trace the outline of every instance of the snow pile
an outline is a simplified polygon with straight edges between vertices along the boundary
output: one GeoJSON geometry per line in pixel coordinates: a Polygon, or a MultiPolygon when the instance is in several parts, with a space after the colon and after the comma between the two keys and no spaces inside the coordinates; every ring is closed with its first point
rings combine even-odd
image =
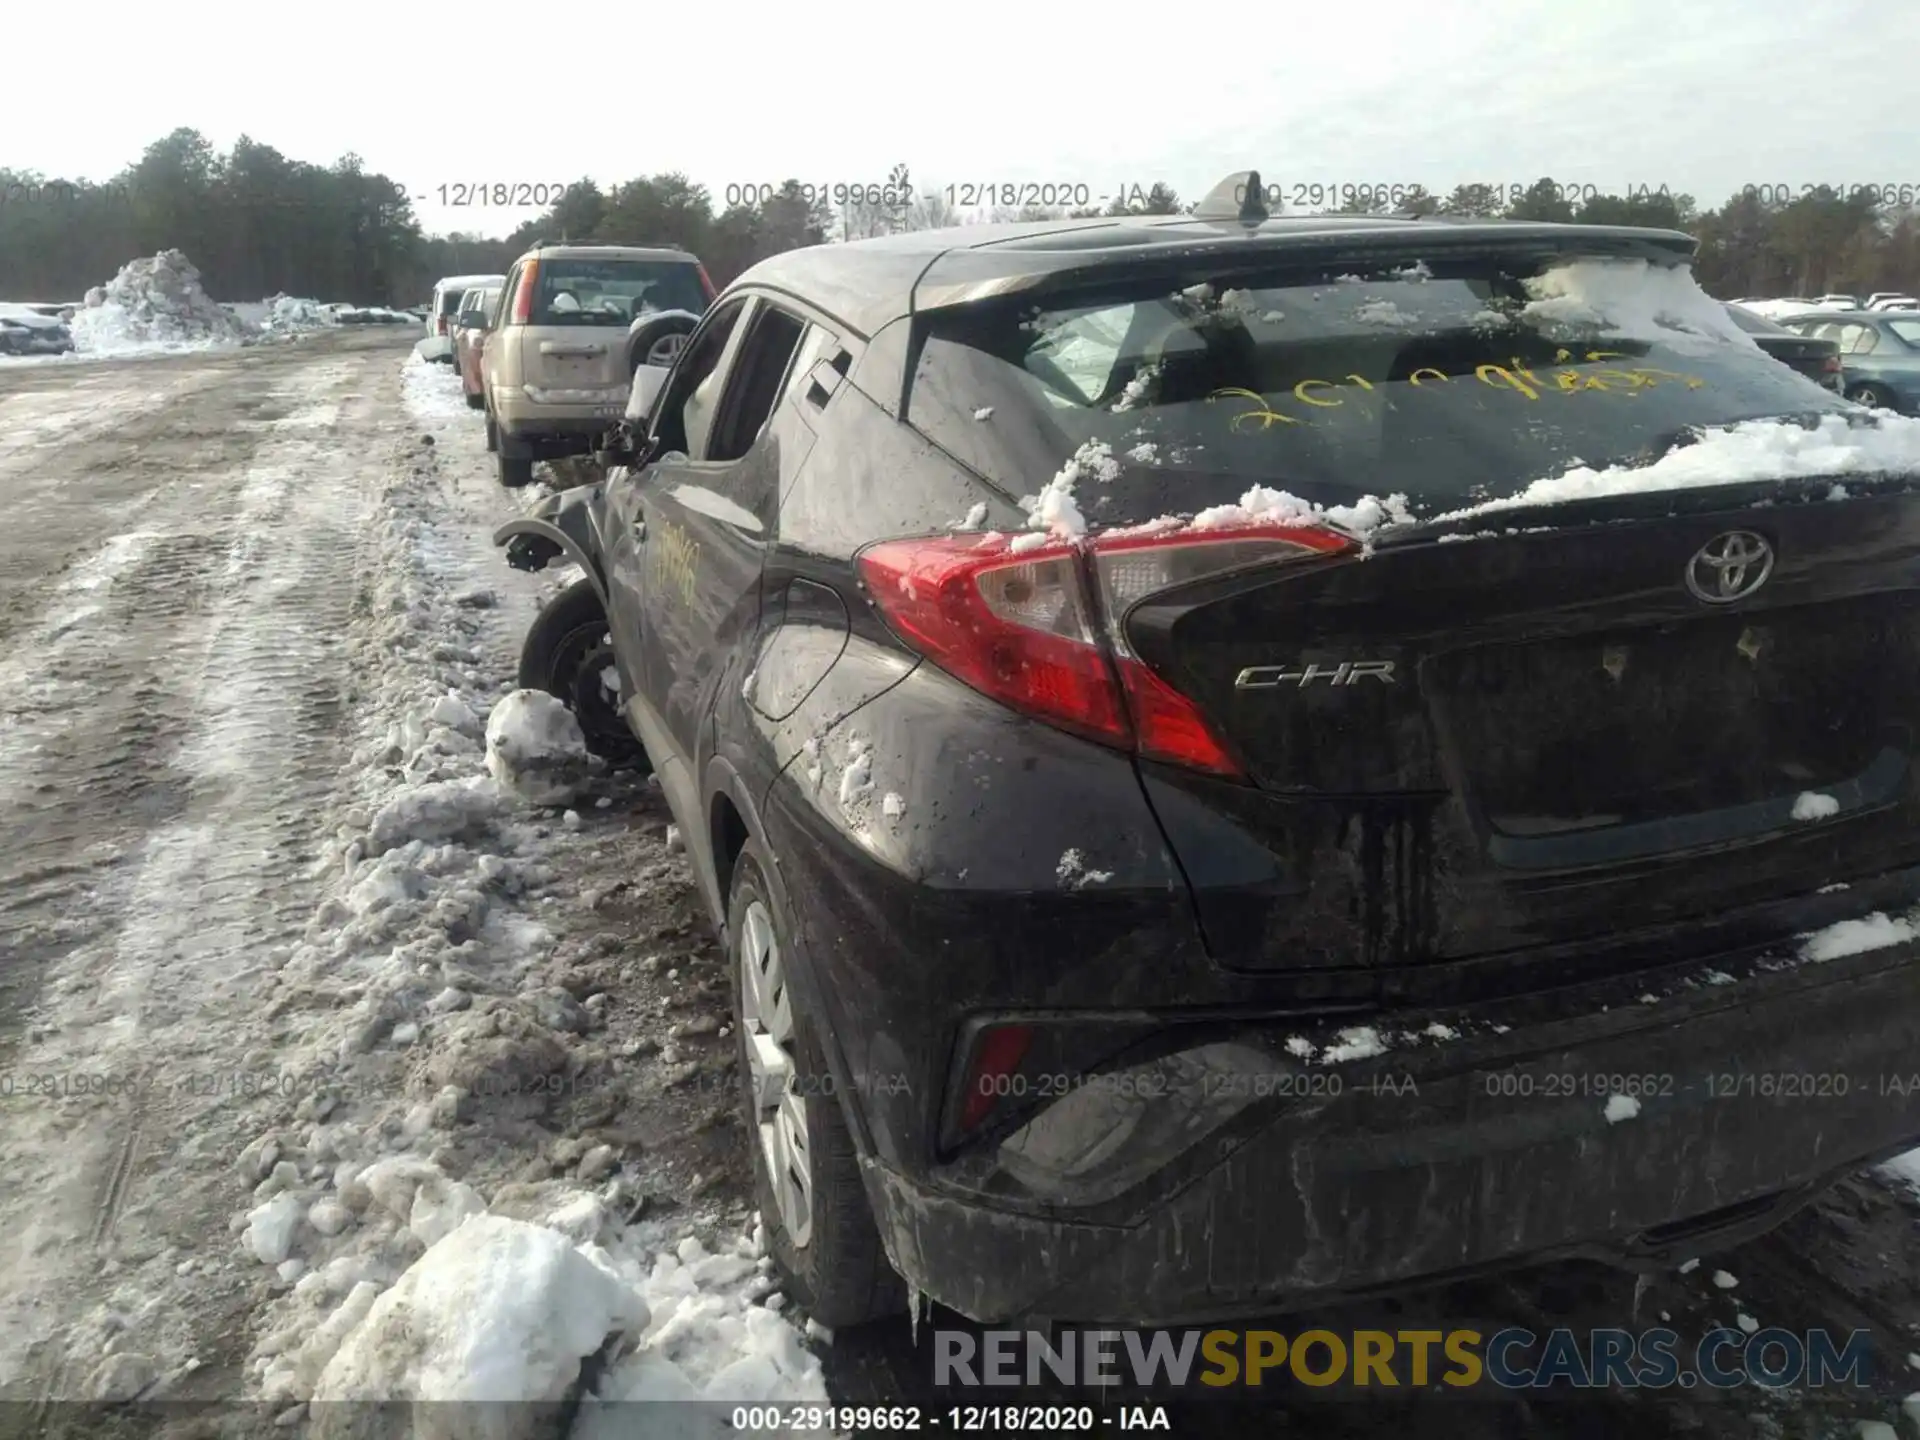
{"type": "Polygon", "coordinates": [[[1877,911],[1864,917],[1836,922],[1802,937],[1800,953],[1803,960],[1814,962],[1828,961],[1912,941],[1920,937],[1920,928],[1911,917],[1892,917],[1877,911]]]}
{"type": "Polygon", "coordinates": [[[1602,328],[1607,334],[1656,342],[1678,351],[1695,353],[1731,345],[1751,350],[1757,347],[1720,304],[1701,289],[1686,266],[1660,266],[1643,260],[1595,259],[1556,265],[1523,283],[1531,301],[1521,310],[1522,318],[1549,334],[1561,329],[1602,328]]]}
{"type": "MultiPolygon", "coordinates": [[[[549,696],[515,693],[488,670],[525,623],[472,581],[498,553],[441,520],[447,494],[438,446],[409,434],[367,529],[368,617],[350,656],[360,696],[348,794],[335,809],[316,869],[331,890],[298,943],[267,955],[279,976],[266,1012],[277,1063],[302,1083],[276,1099],[237,1164],[252,1197],[232,1215],[232,1254],[273,1288],[248,1368],[248,1390],[291,1427],[309,1405],[316,1435],[556,1433],[569,1403],[588,1390],[607,1400],[696,1395],[715,1400],[826,1401],[821,1369],[786,1316],[761,1233],[726,1235],[723,1211],[682,1209],[674,1233],[642,1213],[665,1192],[658,1153],[618,1139],[596,1102],[623,1098],[682,1064],[608,999],[650,964],[620,957],[612,934],[568,935],[568,912],[583,897],[569,866],[593,861],[577,820],[535,807],[507,780],[553,786],[542,760],[586,758],[570,715],[549,696]],[[342,1402],[361,1395],[400,1402],[388,1413],[342,1402]]],[[[634,1412],[610,1405],[583,1410],[572,1434],[630,1433],[634,1412]]],[[[657,851],[659,863],[625,870],[638,889],[687,867],[657,851]]],[[[599,768],[592,782],[604,809],[623,781],[599,768]]],[[[675,1424],[704,1424],[707,1413],[678,1407],[675,1424]]],[[[420,418],[409,365],[404,396],[420,418]]],[[[704,1177],[680,1176],[699,1196],[704,1177]]]]}
{"type": "Polygon", "coordinates": [[[109,354],[159,350],[204,349],[243,343],[254,334],[247,323],[212,300],[203,288],[199,271],[181,251],[171,250],[126,264],[112,280],[87,292],[84,307],[73,317],[72,332],[76,348],[82,353],[109,354]]]}
{"type": "Polygon", "coordinates": [[[486,764],[491,776],[534,804],[561,805],[575,798],[592,774],[589,754],[576,717],[559,699],[543,691],[518,689],[505,697],[494,706],[486,726],[486,764]]]}
{"type": "Polygon", "coordinates": [[[1083,479],[1091,478],[1106,484],[1119,477],[1120,469],[1109,445],[1097,439],[1090,439],[1084,443],[1038,494],[1022,498],[1020,503],[1029,515],[1028,525],[1038,534],[1015,543],[1015,549],[1035,548],[1051,539],[1076,540],[1087,532],[1087,523],[1075,499],[1075,486],[1083,479]]]}
{"type": "Polygon", "coordinates": [[[1622,494],[1817,477],[1832,474],[1879,474],[1920,472],[1920,418],[1876,412],[1870,420],[1848,414],[1825,414],[1810,426],[1787,420],[1754,420],[1704,432],[1696,442],[1671,451],[1649,465],[1606,468],[1576,467],[1559,476],[1535,481],[1516,495],[1449,512],[1440,519],[1455,519],[1504,510],[1622,494]]]}
{"type": "MultiPolygon", "coordinates": [[[[668,1250],[654,1236],[638,1235],[625,1247],[613,1247],[612,1265],[636,1287],[651,1313],[651,1323],[637,1350],[613,1367],[579,1412],[570,1440],[610,1440],[634,1434],[633,1414],[620,1411],[620,1404],[637,1401],[700,1400],[711,1402],[825,1404],[828,1398],[820,1361],[803,1346],[801,1333],[781,1316],[782,1298],[773,1293],[772,1261],[764,1252],[764,1231],[756,1220],[751,1232],[713,1253],[695,1236],[685,1236],[668,1250]]],[[[724,1435],[725,1414],[711,1411],[681,1415],[681,1434],[724,1435]]]]}
{"type": "Polygon", "coordinates": [[[1604,1118],[1611,1125],[1637,1117],[1642,1110],[1638,1098],[1622,1093],[1615,1093],[1609,1097],[1603,1109],[1604,1118]]]}
{"type": "Polygon", "coordinates": [[[652,1318],[638,1291],[615,1274],[605,1254],[581,1249],[556,1230],[493,1214],[470,1218],[433,1244],[396,1284],[376,1299],[329,1359],[313,1390],[317,1434],[350,1433],[326,1408],[336,1402],[398,1401],[416,1403],[412,1434],[419,1437],[532,1436],[543,1430],[539,1411],[524,1404],[504,1408],[496,1402],[561,1403],[578,1383],[583,1361],[623,1337],[637,1336],[652,1318]],[[485,1412],[464,1407],[495,1401],[485,1412]]]}
{"type": "Polygon", "coordinates": [[[463,431],[471,431],[475,415],[465,402],[458,373],[450,367],[426,361],[411,353],[402,371],[402,393],[408,408],[415,420],[444,433],[450,426],[463,431]]]}
{"type": "Polygon", "coordinates": [[[333,311],[316,300],[277,295],[263,301],[263,314],[259,323],[269,334],[297,334],[327,327],[336,323],[333,311]]]}
{"type": "Polygon", "coordinates": [[[1797,821],[1813,821],[1830,817],[1838,813],[1840,806],[1838,799],[1830,795],[1809,791],[1797,795],[1790,817],[1797,821]]]}
{"type": "Polygon", "coordinates": [[[1412,518],[1403,494],[1380,499],[1368,496],[1350,506],[1324,507],[1284,492],[1257,485],[1246,492],[1237,503],[1212,507],[1196,513],[1188,528],[1203,531],[1258,525],[1289,525],[1312,524],[1323,520],[1355,534],[1365,535],[1388,521],[1406,522],[1412,518]]]}

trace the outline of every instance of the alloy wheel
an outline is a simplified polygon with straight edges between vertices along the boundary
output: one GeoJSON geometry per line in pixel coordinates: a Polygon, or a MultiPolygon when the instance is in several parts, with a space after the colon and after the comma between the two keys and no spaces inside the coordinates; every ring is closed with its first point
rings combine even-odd
{"type": "Polygon", "coordinates": [[[648,350],[645,363],[652,366],[671,367],[686,345],[687,335],[677,333],[660,337],[648,350]]]}
{"type": "Polygon", "coordinates": [[[758,1139],[782,1228],[794,1248],[805,1248],[811,1237],[812,1167],[806,1101],[795,1081],[793,1010],[780,946],[769,909],[757,898],[748,905],[743,918],[740,962],[741,1019],[747,1057],[747,1079],[758,1139]]]}

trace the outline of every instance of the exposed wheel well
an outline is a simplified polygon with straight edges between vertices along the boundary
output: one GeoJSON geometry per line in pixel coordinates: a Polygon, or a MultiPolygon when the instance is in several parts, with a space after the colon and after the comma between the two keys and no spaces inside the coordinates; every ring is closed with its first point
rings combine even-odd
{"type": "Polygon", "coordinates": [[[744,821],[728,796],[721,792],[713,798],[710,822],[710,840],[716,880],[722,906],[726,904],[731,891],[732,875],[735,863],[748,838],[748,831],[744,821]]]}

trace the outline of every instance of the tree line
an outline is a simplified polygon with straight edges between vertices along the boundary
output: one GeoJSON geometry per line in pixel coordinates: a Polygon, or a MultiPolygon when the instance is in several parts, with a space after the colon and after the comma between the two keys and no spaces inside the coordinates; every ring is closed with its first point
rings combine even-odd
{"type": "MultiPolygon", "coordinates": [[[[194,129],[179,129],[149,146],[138,161],[106,182],[73,181],[0,168],[0,299],[69,301],[132,259],[177,247],[194,261],[215,298],[247,301],[277,292],[367,304],[416,304],[443,274],[503,272],[533,242],[677,245],[700,256],[715,283],[722,286],[762,258],[801,246],[961,223],[1133,213],[1178,214],[1193,208],[1163,183],[1114,198],[1104,209],[1023,208],[961,213],[940,186],[918,187],[902,165],[884,183],[838,205],[795,179],[752,202],[719,206],[709,189],[679,172],[654,173],[606,188],[587,178],[568,185],[553,206],[503,239],[467,234],[425,235],[405,187],[348,154],[327,167],[293,159],[246,136],[221,153],[194,129]]],[[[1843,194],[1824,187],[1789,196],[1782,187],[1752,187],[1703,212],[1690,196],[1660,192],[1568,198],[1567,189],[1545,179],[1511,193],[1467,185],[1440,196],[1415,187],[1348,200],[1338,211],[1634,224],[1684,229],[1701,241],[1695,272],[1710,291],[1725,298],[1893,290],[1920,293],[1920,210],[1864,191],[1843,194]]]]}

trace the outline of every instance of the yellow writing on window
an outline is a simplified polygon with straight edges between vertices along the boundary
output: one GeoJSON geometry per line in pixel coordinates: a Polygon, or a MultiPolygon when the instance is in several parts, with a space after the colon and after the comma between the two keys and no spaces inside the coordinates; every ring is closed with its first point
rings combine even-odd
{"type": "MultiPolygon", "coordinates": [[[[1506,364],[1487,363],[1476,366],[1471,377],[1488,388],[1505,391],[1534,403],[1550,392],[1567,395],[1593,393],[1631,396],[1666,383],[1699,390],[1708,382],[1698,376],[1657,367],[1605,365],[1599,362],[1632,358],[1618,352],[1586,351],[1583,362],[1598,368],[1581,370],[1570,367],[1571,352],[1561,349],[1553,364],[1564,367],[1548,372],[1546,379],[1515,356],[1506,364]]],[[[1292,425],[1311,424],[1305,416],[1289,415],[1273,407],[1279,400],[1248,388],[1232,387],[1213,391],[1208,401],[1237,398],[1253,403],[1232,418],[1230,429],[1264,432],[1277,424],[1292,425]]],[[[1358,374],[1349,374],[1339,381],[1307,378],[1292,386],[1292,399],[1314,410],[1344,408],[1345,402],[1338,391],[1356,389],[1377,393],[1377,387],[1358,374]]],[[[1421,367],[1407,375],[1405,383],[1415,388],[1453,382],[1457,377],[1435,367],[1421,367]]]]}

